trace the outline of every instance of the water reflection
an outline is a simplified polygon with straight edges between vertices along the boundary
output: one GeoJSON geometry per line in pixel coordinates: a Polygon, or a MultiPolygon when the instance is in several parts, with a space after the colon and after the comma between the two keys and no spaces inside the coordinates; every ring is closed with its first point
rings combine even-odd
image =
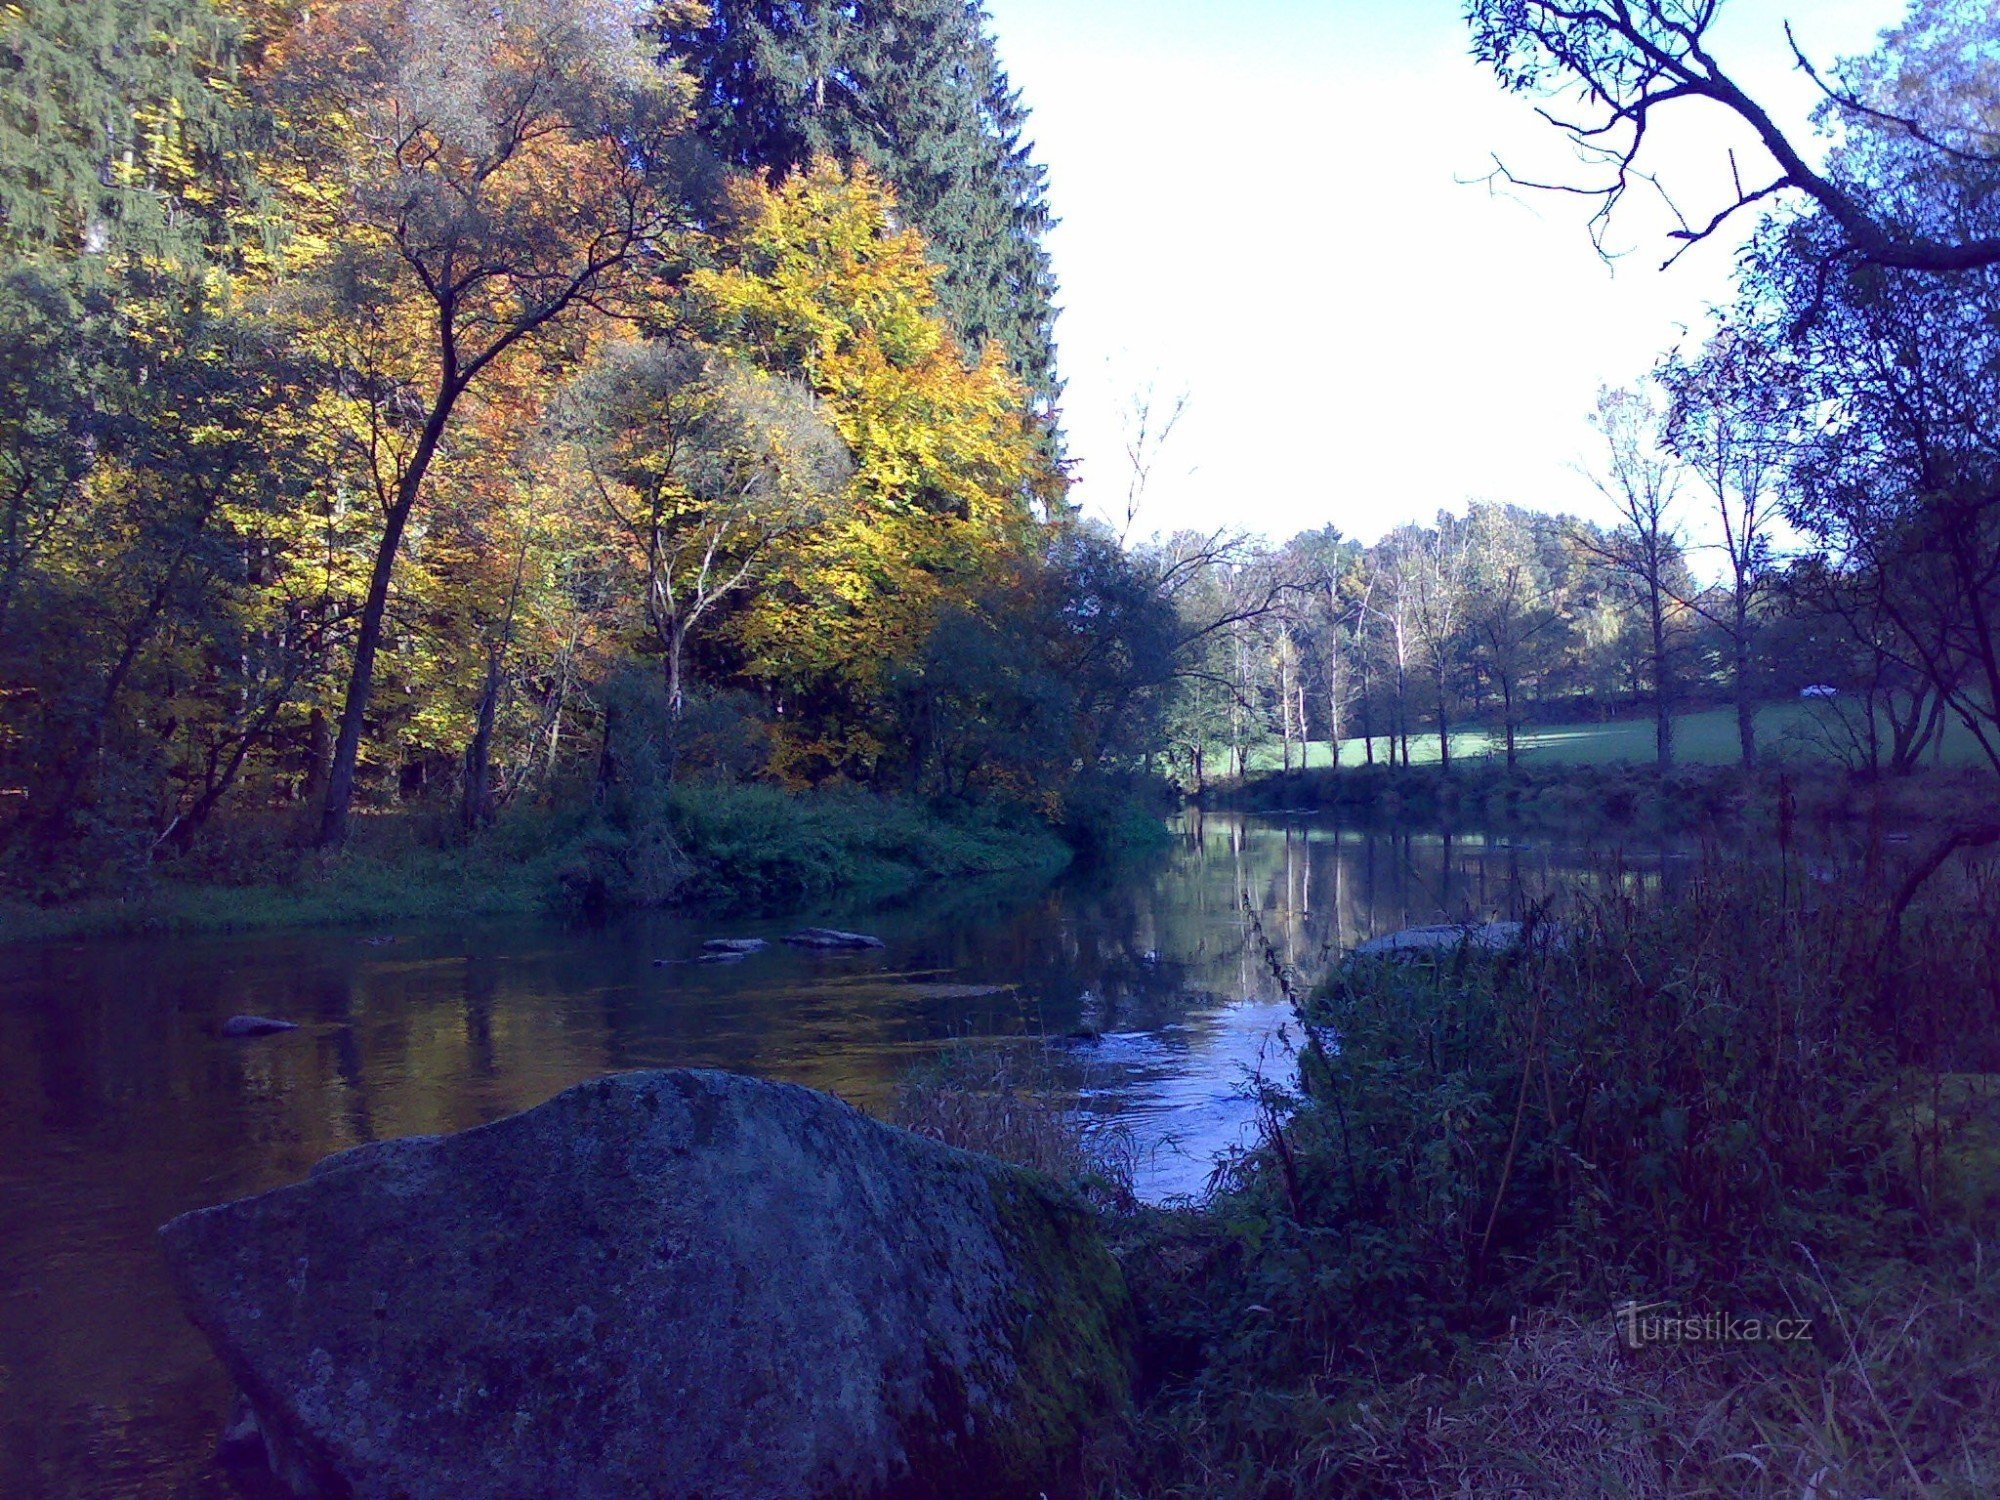
{"type": "Polygon", "coordinates": [[[319,1156],[359,1142],[488,1122],[608,1069],[711,1065],[806,1083],[882,1111],[902,1070],[955,1038],[1053,1039],[1093,1114],[1130,1134],[1148,1196],[1194,1191],[1251,1118],[1247,1079],[1289,1066],[1279,1032],[1288,1016],[1243,914],[1246,897],[1285,963],[1310,972],[1338,948],[1397,927],[1444,918],[1515,916],[1587,862],[1579,850],[1475,836],[1343,831],[1320,824],[1189,815],[1161,855],[1135,866],[1078,873],[1052,886],[961,884],[888,909],[816,909],[782,921],[715,923],[657,916],[586,930],[525,921],[389,933],[327,932],[58,945],[0,953],[0,1495],[221,1496],[208,1450],[228,1396],[223,1378],[176,1309],[153,1247],[154,1228],[182,1210],[298,1179],[319,1156]],[[885,937],[885,950],[856,957],[775,950],[731,966],[679,963],[717,933],[775,937],[801,919],[867,929],[885,937]],[[215,1023],[245,1010],[298,1019],[302,1032],[251,1044],[218,1041],[215,1023]]]}

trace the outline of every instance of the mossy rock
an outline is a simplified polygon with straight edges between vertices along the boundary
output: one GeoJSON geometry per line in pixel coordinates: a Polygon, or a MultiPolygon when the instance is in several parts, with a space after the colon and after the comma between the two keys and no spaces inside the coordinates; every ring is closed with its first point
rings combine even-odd
{"type": "Polygon", "coordinates": [[[329,1157],[305,1183],[177,1218],[162,1234],[185,1304],[251,1403],[274,1471],[299,1495],[450,1497],[545,1494],[584,1500],[638,1497],[1002,1497],[1073,1492],[1083,1441],[1118,1420],[1130,1397],[1130,1304],[1122,1276],[1085,1205],[1040,1177],[879,1124],[826,1094],[722,1073],[674,1070],[616,1075],[573,1088],[534,1110],[456,1136],[388,1142],[329,1157]]]}

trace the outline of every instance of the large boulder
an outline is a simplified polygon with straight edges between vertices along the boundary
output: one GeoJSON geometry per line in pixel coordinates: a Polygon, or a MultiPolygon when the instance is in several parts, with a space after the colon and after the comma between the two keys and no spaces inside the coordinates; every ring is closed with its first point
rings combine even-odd
{"type": "Polygon", "coordinates": [[[387,1500],[889,1497],[1059,1495],[1072,1488],[1078,1446],[1127,1400],[1126,1290],[1086,1208],[1039,1177],[878,1123],[823,1093],[706,1070],[617,1074],[578,1086],[525,1113],[449,1137],[414,1137],[346,1151],[322,1161],[304,1183],[178,1217],[161,1234],[184,1303],[250,1402],[273,1469],[295,1493],[387,1500]]]}

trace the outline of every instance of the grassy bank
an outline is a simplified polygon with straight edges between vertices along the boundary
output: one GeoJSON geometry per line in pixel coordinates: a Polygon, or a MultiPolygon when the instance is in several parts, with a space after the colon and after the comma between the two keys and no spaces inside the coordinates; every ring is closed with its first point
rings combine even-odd
{"type": "MultiPolygon", "coordinates": [[[[1516,757],[1522,769],[1650,764],[1655,758],[1654,721],[1649,717],[1525,724],[1517,732],[1516,757]]],[[[1796,767],[1840,767],[1857,743],[1854,704],[1839,700],[1773,702],[1758,709],[1755,720],[1759,759],[1796,767]]],[[[1734,766],[1741,760],[1734,709],[1708,709],[1673,715],[1676,760],[1688,766],[1734,766]]],[[[1472,726],[1451,734],[1452,758],[1461,765],[1505,764],[1504,732],[1498,728],[1472,726]]],[[[1927,766],[1962,768],[1987,764],[1972,734],[1950,720],[1924,760],[1927,766]]],[[[1438,735],[1433,732],[1410,735],[1410,759],[1414,766],[1433,766],[1440,760],[1438,735]]],[[[1251,774],[1282,770],[1282,751],[1266,744],[1248,757],[1251,774]]],[[[1355,769],[1369,763],[1367,742],[1349,738],[1341,744],[1338,766],[1355,769]]],[[[1330,745],[1323,740],[1306,744],[1302,770],[1334,766],[1330,745]]],[[[1373,763],[1385,763],[1390,756],[1387,738],[1375,738],[1373,763]]]]}
{"type": "Polygon", "coordinates": [[[590,808],[516,814],[467,841],[447,821],[411,816],[363,818],[344,851],[328,855],[299,848],[302,829],[276,823],[234,829],[185,859],[153,865],[120,894],[0,904],[0,942],[117,934],[219,932],[286,926],[389,922],[675,905],[742,910],[783,908],[836,890],[887,895],[932,880],[1061,867],[1071,856],[1070,846],[1040,818],[994,807],[940,806],[853,791],[790,793],[767,786],[696,784],[678,787],[643,815],[590,808]]]}
{"type": "Polygon", "coordinates": [[[1126,1260],[1145,1310],[1151,1395],[1133,1431],[1101,1453],[1101,1494],[1122,1496],[1475,1495],[1982,1495],[2000,1492],[2000,987],[2000,898],[1989,878],[1944,876],[1886,947],[1887,881],[1830,886],[1775,865],[1715,867],[1670,901],[1635,885],[1577,902],[1517,955],[1342,967],[1299,1001],[1310,1035],[1298,1095],[1209,1210],[1134,1220],[1126,1260]],[[1630,1301],[1664,1317],[1806,1320],[1806,1337],[1625,1345],[1614,1309],[1630,1301]]]}
{"type": "Polygon", "coordinates": [[[1949,867],[1885,942],[1898,869],[1828,878],[1776,859],[1714,863],[1671,896],[1615,872],[1536,924],[1520,951],[1342,965],[1313,982],[1287,972],[1305,1037],[1297,1090],[1273,1093],[1263,1142],[1229,1165],[1220,1192],[1201,1209],[1122,1212],[1075,1117],[1035,1105],[1019,1073],[961,1064],[912,1077],[898,1114],[925,1132],[1076,1179],[1107,1209],[1140,1313],[1139,1405],[1129,1426],[1097,1445],[1087,1492],[1103,1499],[1265,1500],[1326,1495],[1571,1497],[1989,1495],[2000,1492],[2000,893],[1989,869],[1949,867]]]}

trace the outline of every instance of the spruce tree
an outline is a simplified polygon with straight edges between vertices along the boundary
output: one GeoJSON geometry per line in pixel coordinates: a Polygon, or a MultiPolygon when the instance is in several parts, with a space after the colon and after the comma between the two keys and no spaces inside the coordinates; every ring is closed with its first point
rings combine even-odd
{"type": "Polygon", "coordinates": [[[243,192],[249,166],[237,146],[249,122],[232,81],[241,27],[210,0],[29,0],[0,8],[0,246],[20,251],[35,247],[98,252],[118,246],[155,254],[214,235],[226,201],[243,192]]]}
{"type": "Polygon", "coordinates": [[[721,156],[733,165],[790,173],[819,153],[865,162],[889,180],[909,221],[926,235],[943,270],[939,294],[944,312],[969,350],[997,339],[1017,372],[1051,411],[1056,397],[1053,334],[1055,280],[1041,239],[1051,224],[1044,173],[1025,137],[1026,112],[998,60],[980,0],[716,0],[702,24],[668,29],[663,39],[699,81],[702,132],[721,156]]]}

